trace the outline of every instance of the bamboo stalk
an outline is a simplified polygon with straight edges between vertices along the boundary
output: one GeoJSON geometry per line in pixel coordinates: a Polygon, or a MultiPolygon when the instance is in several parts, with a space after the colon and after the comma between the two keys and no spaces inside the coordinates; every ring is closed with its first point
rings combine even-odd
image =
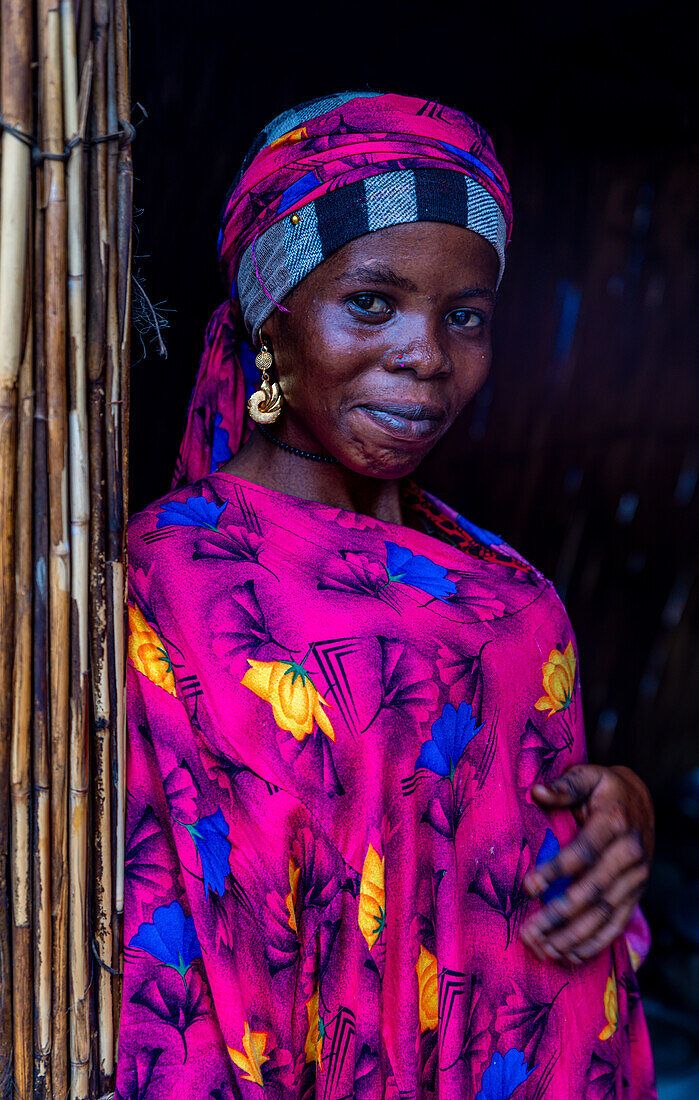
{"type": "MultiPolygon", "coordinates": [[[[118,318],[120,349],[121,405],[121,469],[123,518],[128,514],[128,458],[130,339],[131,271],[133,193],[133,167],[130,141],[122,141],[119,146],[118,165],[117,229],[118,279],[118,318]]],[[[121,617],[121,633],[115,640],[116,651],[115,668],[120,704],[117,714],[116,821],[115,837],[116,889],[114,921],[115,968],[121,968],[123,929],[125,826],[125,765],[126,743],[125,686],[125,619],[121,617]]],[[[126,0],[115,0],[115,43],[117,111],[120,127],[129,121],[131,113],[128,54],[129,32],[126,0]]],[[[124,606],[127,597],[125,577],[120,587],[124,606]]],[[[126,539],[122,543],[123,560],[126,565],[126,539]]],[[[120,1000],[121,989],[119,985],[118,996],[120,1000]]]]}
{"type": "MultiPolygon", "coordinates": [[[[2,136],[0,239],[0,639],[10,639],[13,631],[17,383],[20,367],[28,244],[27,231],[29,202],[30,150],[16,135],[4,129],[2,136]]],[[[0,94],[5,122],[26,134],[31,133],[30,70],[31,44],[31,10],[22,0],[2,0],[1,16],[3,33],[0,54],[0,94]]],[[[9,758],[12,716],[12,646],[0,645],[0,852],[6,853],[9,848],[9,758]]],[[[11,989],[11,956],[8,908],[4,903],[0,905],[0,985],[5,992],[11,989]]],[[[12,1056],[12,1019],[11,996],[4,995],[0,1003],[0,1067],[10,1067],[12,1056]]],[[[4,857],[0,862],[0,897],[7,898],[6,863],[4,857]]]]}
{"type": "MultiPolygon", "coordinates": [[[[125,719],[124,710],[124,643],[123,504],[121,415],[122,373],[121,335],[119,326],[118,181],[119,146],[116,139],[107,143],[107,197],[109,260],[107,283],[107,311],[105,377],[105,434],[107,546],[106,565],[108,628],[110,664],[110,709],[113,717],[111,753],[116,765],[112,804],[115,816],[116,832],[112,855],[115,879],[114,928],[117,949],[120,944],[123,907],[123,830],[120,826],[124,816],[123,793],[125,719]]],[[[107,76],[107,131],[114,134],[119,128],[117,93],[116,28],[113,17],[108,26],[107,76]]]]}
{"type": "Polygon", "coordinates": [[[91,75],[91,53],[86,60],[81,80],[80,109],[78,102],[75,14],[71,0],[60,0],[61,43],[62,47],[65,138],[67,148],[77,137],[66,166],[67,226],[67,252],[69,415],[71,634],[70,750],[69,771],[69,960],[71,1097],[80,1100],[88,1096],[90,1029],[88,993],[89,955],[87,880],[88,791],[89,775],[87,740],[88,712],[88,551],[89,499],[86,383],[86,337],[83,154],[82,148],[91,75]]]}
{"type": "Polygon", "coordinates": [[[33,336],[30,311],[18,389],[18,419],[15,628],[13,685],[14,689],[10,775],[11,793],[11,825],[13,1008],[14,1083],[17,1095],[23,1100],[28,1100],[32,1089],[33,1067],[33,1012],[31,868],[31,725],[32,691],[31,671],[32,623],[32,510],[34,397],[33,390],[33,336]]]}
{"type": "MultiPolygon", "coordinates": [[[[68,1092],[67,1055],[68,887],[67,848],[67,772],[69,729],[70,639],[70,567],[68,517],[68,473],[66,368],[66,227],[65,172],[63,160],[48,159],[43,164],[45,208],[45,320],[49,510],[49,661],[51,761],[51,804],[53,943],[52,1058],[53,1088],[57,1097],[64,1097],[68,1092]]],[[[41,143],[48,154],[61,155],[64,149],[63,134],[61,39],[58,0],[38,0],[41,143]]]]}
{"type": "Polygon", "coordinates": [[[34,1010],[34,1093],[36,1100],[52,1100],[51,1060],[52,1021],[51,1016],[52,972],[50,769],[48,675],[48,589],[47,585],[49,541],[48,521],[47,429],[46,376],[44,334],[44,274],[43,219],[39,182],[37,186],[37,213],[35,229],[35,262],[34,267],[35,295],[34,328],[35,384],[33,589],[33,850],[34,1010]]]}
{"type": "MultiPolygon", "coordinates": [[[[88,352],[90,463],[90,598],[91,620],[91,677],[94,726],[95,898],[95,943],[100,960],[109,967],[112,957],[112,936],[111,923],[112,891],[111,722],[105,565],[104,454],[104,366],[106,327],[106,286],[108,255],[107,176],[107,143],[94,145],[91,152],[89,268],[92,289],[88,304],[88,352]]],[[[92,134],[107,134],[107,30],[108,8],[104,0],[99,0],[94,6],[94,70],[92,116],[92,134]]],[[[99,1057],[103,1088],[113,1068],[113,991],[110,972],[100,965],[98,976],[99,1057]]]]}
{"type": "Polygon", "coordinates": [[[78,9],[77,13],[76,24],[78,43],[78,67],[81,72],[89,51],[92,47],[92,0],[78,0],[78,9]]]}
{"type": "MultiPolygon", "coordinates": [[[[94,872],[95,892],[94,927],[95,946],[101,961],[110,966],[112,946],[111,914],[112,896],[111,823],[110,787],[111,783],[111,761],[110,748],[111,720],[109,694],[104,534],[104,441],[104,395],[103,376],[101,370],[90,382],[89,420],[90,468],[90,650],[94,743],[94,774],[93,787],[95,826],[94,872]]],[[[113,1039],[111,990],[111,975],[100,965],[98,973],[98,1003],[100,1070],[106,1078],[113,1069],[113,1039]],[[109,1036],[112,1032],[111,1063],[109,1056],[109,1036]]]]}

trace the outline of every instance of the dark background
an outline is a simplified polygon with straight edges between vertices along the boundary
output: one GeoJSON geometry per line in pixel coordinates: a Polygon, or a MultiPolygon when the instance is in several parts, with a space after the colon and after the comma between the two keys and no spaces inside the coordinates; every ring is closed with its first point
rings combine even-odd
{"type": "MultiPolygon", "coordinates": [[[[502,534],[555,581],[577,632],[591,760],[631,764],[650,784],[658,806],[658,849],[653,880],[643,905],[653,926],[655,949],[641,974],[659,1070],[661,1100],[699,1096],[699,744],[699,593],[697,557],[699,442],[697,186],[696,53],[689,6],[645,1],[523,6],[515,14],[500,6],[388,3],[297,5],[150,0],[132,6],[133,97],[147,112],[134,145],[137,218],[136,275],[161,319],[168,358],[160,358],[153,328],[134,335],[131,426],[131,502],[133,511],[167,491],[208,317],[223,296],[215,255],[218,208],[256,131],[283,108],[328,91],[368,87],[424,96],[459,106],[489,129],[511,182],[515,211],[514,235],[496,318],[494,367],[486,387],[422,470],[422,481],[477,523],[502,534]]],[[[145,330],[151,308],[136,296],[136,325],[145,330]]]]}

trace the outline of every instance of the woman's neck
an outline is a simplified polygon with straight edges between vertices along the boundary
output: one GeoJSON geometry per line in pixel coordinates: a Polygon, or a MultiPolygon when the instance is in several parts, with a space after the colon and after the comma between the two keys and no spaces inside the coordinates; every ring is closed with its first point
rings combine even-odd
{"type": "Polygon", "coordinates": [[[253,433],[237,455],[221,469],[267,489],[283,492],[298,498],[367,515],[386,522],[403,525],[406,520],[401,508],[399,479],[374,478],[357,474],[342,465],[318,462],[289,453],[277,447],[257,432],[253,433]]]}

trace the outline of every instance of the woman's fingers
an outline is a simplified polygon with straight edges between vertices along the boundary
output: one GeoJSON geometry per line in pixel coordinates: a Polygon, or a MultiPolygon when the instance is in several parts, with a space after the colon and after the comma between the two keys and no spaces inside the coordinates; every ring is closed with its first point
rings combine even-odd
{"type": "Polygon", "coordinates": [[[524,885],[530,896],[540,895],[557,879],[577,876],[600,861],[607,847],[619,837],[625,841],[624,850],[619,854],[627,856],[620,864],[620,869],[639,861],[644,855],[640,838],[628,831],[629,827],[623,803],[613,803],[593,813],[568,845],[560,850],[554,858],[530,871],[525,878],[524,885]]]}
{"type": "Polygon", "coordinates": [[[570,808],[581,823],[580,831],[551,861],[531,870],[523,883],[531,896],[542,895],[555,880],[573,880],[564,895],[551,901],[528,921],[521,932],[523,942],[538,958],[576,964],[592,957],[611,943],[622,931],[648,880],[653,837],[653,809],[647,789],[640,779],[627,769],[576,764],[549,786],[537,785],[532,788],[532,797],[543,809],[570,808]]]}
{"type": "Polygon", "coordinates": [[[587,884],[578,893],[575,902],[571,904],[567,897],[555,900],[534,916],[522,929],[521,937],[526,946],[540,959],[545,957],[576,964],[592,957],[611,943],[623,930],[634,906],[642,893],[648,878],[648,868],[642,861],[614,878],[607,878],[607,886],[603,891],[595,884],[587,884]],[[587,904],[580,905],[580,897],[587,897],[587,904]]]}
{"type": "MultiPolygon", "coordinates": [[[[607,848],[599,863],[571,885],[563,896],[553,900],[531,918],[531,923],[539,932],[546,934],[570,921],[581,913],[599,904],[610,889],[625,872],[640,863],[635,845],[629,844],[626,837],[614,840],[607,848]]],[[[647,867],[643,865],[647,876],[647,867]]]]}
{"type": "Polygon", "coordinates": [[[546,809],[578,807],[589,799],[604,776],[605,769],[598,765],[580,764],[570,767],[561,777],[548,784],[535,784],[531,790],[532,798],[546,809]]]}
{"type": "Polygon", "coordinates": [[[610,945],[625,929],[632,911],[642,894],[646,879],[642,868],[638,867],[626,875],[619,883],[614,899],[611,903],[611,915],[604,915],[595,925],[591,922],[575,932],[579,941],[561,951],[567,961],[576,966],[594,957],[610,945]]]}

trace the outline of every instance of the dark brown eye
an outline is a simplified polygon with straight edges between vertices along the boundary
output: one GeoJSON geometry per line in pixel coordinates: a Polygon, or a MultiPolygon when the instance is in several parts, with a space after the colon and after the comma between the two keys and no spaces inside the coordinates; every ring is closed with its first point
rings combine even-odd
{"type": "Polygon", "coordinates": [[[483,317],[479,314],[469,309],[460,309],[453,311],[448,315],[457,327],[472,329],[476,328],[483,324],[483,317]]]}
{"type": "Polygon", "coordinates": [[[388,310],[388,306],[384,299],[375,294],[367,292],[353,296],[351,302],[364,312],[376,315],[380,315],[388,310]]]}

